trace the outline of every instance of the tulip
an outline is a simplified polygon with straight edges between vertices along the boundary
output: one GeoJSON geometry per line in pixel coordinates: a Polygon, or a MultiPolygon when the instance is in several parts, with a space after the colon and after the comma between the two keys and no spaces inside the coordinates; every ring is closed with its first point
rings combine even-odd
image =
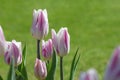
{"type": "Polygon", "coordinates": [[[82,72],[80,76],[79,80],[98,80],[98,76],[96,70],[94,69],[90,69],[86,72],[82,72]]]}
{"type": "Polygon", "coordinates": [[[4,55],[5,62],[8,64],[11,64],[12,58],[14,58],[15,66],[19,66],[17,65],[21,64],[22,60],[22,55],[21,42],[17,42],[14,40],[11,42],[6,42],[7,46],[6,51],[4,55]]]}
{"type": "Polygon", "coordinates": [[[105,74],[104,80],[120,80],[120,47],[117,47],[114,52],[107,67],[105,74]]]}
{"type": "Polygon", "coordinates": [[[33,13],[33,22],[31,31],[34,38],[36,38],[38,40],[44,39],[42,38],[48,34],[49,27],[48,20],[47,12],[45,8],[44,10],[39,9],[38,11],[34,10],[33,13]]]}
{"type": "Polygon", "coordinates": [[[37,78],[39,79],[37,80],[42,80],[46,78],[47,74],[47,71],[45,62],[43,62],[40,60],[36,58],[36,60],[34,68],[34,73],[36,77],[37,78]]]}
{"type": "Polygon", "coordinates": [[[3,31],[1,25],[0,28],[0,55],[3,55],[5,52],[5,39],[3,31]]]}
{"type": "Polygon", "coordinates": [[[50,60],[52,56],[53,51],[52,40],[50,38],[49,40],[45,42],[46,41],[42,40],[42,53],[43,57],[47,60],[50,60]]]}
{"type": "Polygon", "coordinates": [[[56,51],[59,56],[62,57],[68,54],[70,49],[70,37],[68,31],[69,30],[65,27],[66,28],[61,28],[57,34],[56,33],[54,29],[52,29],[52,41],[56,51]]]}

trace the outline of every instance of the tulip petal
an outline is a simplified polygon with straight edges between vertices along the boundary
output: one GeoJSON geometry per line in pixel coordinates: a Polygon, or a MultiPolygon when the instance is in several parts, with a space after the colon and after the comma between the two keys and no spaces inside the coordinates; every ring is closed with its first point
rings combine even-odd
{"type": "Polygon", "coordinates": [[[54,29],[51,30],[52,36],[52,41],[55,49],[57,53],[59,53],[58,46],[58,38],[56,33],[54,29]]]}
{"type": "Polygon", "coordinates": [[[94,69],[90,69],[86,72],[82,72],[80,75],[80,76],[79,80],[98,80],[98,75],[96,70],[94,69]]]}
{"type": "Polygon", "coordinates": [[[68,54],[66,53],[69,53],[70,41],[69,35],[66,27],[65,28],[61,28],[59,32],[58,31],[59,38],[59,42],[58,45],[59,43],[58,47],[60,48],[58,48],[60,52],[60,56],[64,56],[68,54]]]}
{"type": "Polygon", "coordinates": [[[7,64],[10,64],[13,56],[14,59],[15,61],[15,66],[19,66],[17,65],[21,64],[22,60],[22,53],[21,46],[21,42],[17,42],[14,40],[11,42],[6,42],[6,51],[4,55],[5,61],[7,64]]]}
{"type": "Polygon", "coordinates": [[[104,80],[119,80],[120,78],[120,47],[117,47],[114,52],[110,60],[106,70],[104,80]]]}
{"type": "Polygon", "coordinates": [[[46,41],[42,40],[42,54],[44,58],[44,59],[48,60],[51,59],[53,51],[52,40],[50,38],[49,40],[45,42],[46,41]]]}
{"type": "Polygon", "coordinates": [[[3,55],[5,52],[5,47],[6,43],[5,45],[5,39],[3,31],[1,25],[0,27],[0,55],[3,55]]]}
{"type": "Polygon", "coordinates": [[[36,78],[41,79],[45,79],[47,75],[47,71],[45,62],[40,61],[42,60],[36,59],[35,65],[34,68],[34,73],[36,77],[36,78]]]}
{"type": "Polygon", "coordinates": [[[40,10],[34,10],[33,13],[33,22],[31,30],[32,34],[33,37],[39,40],[43,39],[45,35],[46,36],[48,33],[49,27],[47,13],[46,9],[44,10],[38,9],[40,10]]]}

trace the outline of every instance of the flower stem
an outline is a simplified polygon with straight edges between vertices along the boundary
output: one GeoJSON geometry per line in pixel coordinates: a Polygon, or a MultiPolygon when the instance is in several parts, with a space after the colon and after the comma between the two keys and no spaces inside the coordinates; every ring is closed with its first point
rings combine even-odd
{"type": "Polygon", "coordinates": [[[40,40],[37,40],[37,58],[40,59],[40,40]]]}
{"type": "Polygon", "coordinates": [[[63,57],[60,57],[60,80],[63,80],[63,57]]]}

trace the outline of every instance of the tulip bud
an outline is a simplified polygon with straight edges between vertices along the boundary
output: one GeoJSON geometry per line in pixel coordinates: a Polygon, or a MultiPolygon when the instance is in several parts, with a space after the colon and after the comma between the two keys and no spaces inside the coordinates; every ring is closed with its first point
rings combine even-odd
{"type": "Polygon", "coordinates": [[[34,68],[34,73],[37,79],[38,78],[40,80],[45,79],[47,75],[47,71],[45,62],[43,62],[40,60],[36,58],[36,60],[34,68]]]}
{"type": "Polygon", "coordinates": [[[45,42],[46,41],[42,40],[42,54],[45,59],[48,60],[52,57],[53,50],[52,41],[50,38],[49,40],[45,42]]]}
{"type": "Polygon", "coordinates": [[[4,55],[5,62],[8,64],[11,64],[12,58],[14,58],[15,64],[15,66],[19,66],[17,65],[21,64],[22,60],[22,55],[21,42],[17,42],[14,40],[11,42],[6,42],[7,46],[6,51],[4,55]]]}
{"type": "Polygon", "coordinates": [[[61,28],[57,34],[56,33],[54,29],[52,29],[52,41],[57,53],[58,53],[58,55],[62,57],[69,53],[70,47],[70,38],[67,28],[61,28]]]}
{"type": "Polygon", "coordinates": [[[98,76],[97,73],[95,69],[90,69],[86,72],[81,73],[79,80],[98,80],[98,76]]]}
{"type": "Polygon", "coordinates": [[[33,36],[33,37],[39,40],[44,39],[42,38],[48,34],[49,27],[48,20],[47,12],[45,8],[44,10],[39,9],[38,11],[34,10],[33,13],[33,23],[31,31],[33,36]]]}
{"type": "Polygon", "coordinates": [[[120,47],[116,48],[116,49],[113,54],[107,67],[105,74],[104,80],[120,80],[120,47]]]}
{"type": "Polygon", "coordinates": [[[5,52],[5,39],[3,31],[1,25],[0,28],[0,55],[3,55],[5,52]]]}

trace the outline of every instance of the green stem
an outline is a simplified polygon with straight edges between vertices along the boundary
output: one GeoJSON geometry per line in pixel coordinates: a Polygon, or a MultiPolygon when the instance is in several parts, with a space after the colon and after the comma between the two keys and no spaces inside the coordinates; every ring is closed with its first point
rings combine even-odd
{"type": "Polygon", "coordinates": [[[60,57],[60,80],[63,80],[63,57],[60,57]]]}
{"type": "Polygon", "coordinates": [[[37,58],[40,59],[40,40],[37,40],[37,58]]]}

